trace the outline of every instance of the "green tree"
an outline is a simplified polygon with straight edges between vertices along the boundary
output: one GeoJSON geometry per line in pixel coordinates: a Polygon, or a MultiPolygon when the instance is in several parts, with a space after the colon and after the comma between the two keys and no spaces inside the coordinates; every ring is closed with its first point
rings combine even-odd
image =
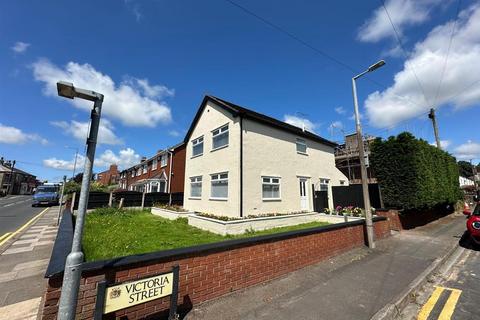
{"type": "Polygon", "coordinates": [[[459,170],[459,174],[464,177],[469,177],[473,176],[473,170],[472,165],[470,162],[464,161],[459,161],[458,164],[459,170]]]}

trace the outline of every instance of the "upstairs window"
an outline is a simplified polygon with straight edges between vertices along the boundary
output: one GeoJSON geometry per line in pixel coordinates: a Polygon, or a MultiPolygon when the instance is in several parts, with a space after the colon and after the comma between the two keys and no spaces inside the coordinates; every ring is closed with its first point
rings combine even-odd
{"type": "Polygon", "coordinates": [[[137,176],[140,176],[142,173],[142,169],[140,166],[137,170],[137,176]]]}
{"type": "Polygon", "coordinates": [[[132,170],[131,173],[131,177],[135,177],[135,170],[132,170]]]}
{"type": "Polygon", "coordinates": [[[199,138],[192,140],[192,155],[193,157],[202,155],[203,153],[203,136],[199,137],[199,138]]]}
{"type": "Polygon", "coordinates": [[[262,196],[263,200],[278,200],[281,198],[280,193],[280,178],[278,177],[262,177],[262,196]]]}
{"type": "Polygon", "coordinates": [[[297,138],[296,141],[296,150],[298,153],[307,154],[307,145],[305,140],[297,138]]]}
{"type": "Polygon", "coordinates": [[[211,177],[211,199],[223,200],[227,200],[228,198],[228,173],[220,173],[216,174],[212,174],[211,177]]]}
{"type": "Polygon", "coordinates": [[[202,176],[198,176],[194,177],[191,177],[190,180],[190,197],[193,198],[201,198],[202,192],[202,176]]]}
{"type": "Polygon", "coordinates": [[[158,161],[156,157],[154,160],[153,158],[152,165],[152,169],[150,170],[155,170],[157,169],[158,161]]]}
{"type": "Polygon", "coordinates": [[[217,129],[212,131],[212,150],[218,149],[223,147],[228,146],[229,140],[228,124],[217,129]]]}
{"type": "Polygon", "coordinates": [[[146,163],[144,166],[143,164],[143,174],[146,174],[148,170],[148,167],[146,163]]]}
{"type": "Polygon", "coordinates": [[[163,154],[165,155],[162,155],[160,159],[161,159],[161,167],[165,167],[167,164],[167,158],[168,160],[167,154],[163,154]]]}

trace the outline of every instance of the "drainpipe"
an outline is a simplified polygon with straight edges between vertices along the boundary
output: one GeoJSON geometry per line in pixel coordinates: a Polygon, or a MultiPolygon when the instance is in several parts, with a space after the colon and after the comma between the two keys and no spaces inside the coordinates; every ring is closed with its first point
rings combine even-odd
{"type": "Polygon", "coordinates": [[[171,187],[172,172],[173,160],[173,149],[168,150],[167,148],[167,152],[169,155],[170,166],[169,171],[168,185],[169,199],[169,206],[170,206],[172,202],[171,187]]]}
{"type": "Polygon", "coordinates": [[[243,118],[241,114],[240,115],[240,217],[243,217],[243,118]]]}

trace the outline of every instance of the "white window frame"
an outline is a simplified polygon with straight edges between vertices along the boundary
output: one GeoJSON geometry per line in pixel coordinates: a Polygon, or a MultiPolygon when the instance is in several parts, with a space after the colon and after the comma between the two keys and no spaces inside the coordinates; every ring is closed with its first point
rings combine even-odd
{"type": "Polygon", "coordinates": [[[203,180],[202,176],[192,176],[194,177],[190,177],[190,193],[189,198],[192,199],[201,199],[202,195],[203,184],[203,180]],[[194,184],[199,184],[200,186],[200,195],[198,196],[193,196],[192,193],[192,185],[194,184]]]}
{"type": "Polygon", "coordinates": [[[228,123],[224,125],[223,125],[220,127],[211,131],[212,133],[212,150],[210,151],[213,151],[228,147],[229,145],[230,140],[229,137],[229,125],[228,123]],[[214,148],[214,142],[215,138],[225,134],[228,135],[228,140],[227,144],[214,148]]]}
{"type": "Polygon", "coordinates": [[[152,165],[151,169],[152,171],[157,169],[158,163],[157,157],[156,159],[155,157],[152,161],[152,165]]]}
{"type": "Polygon", "coordinates": [[[148,171],[148,166],[149,165],[145,164],[143,165],[142,166],[142,174],[146,174],[148,171]]]}
{"type": "Polygon", "coordinates": [[[261,179],[262,190],[261,188],[262,200],[264,201],[278,201],[282,199],[281,192],[281,177],[275,176],[262,176],[261,179]],[[265,198],[263,195],[263,186],[265,185],[278,185],[279,189],[279,197],[273,198],[265,198]],[[264,181],[264,179],[269,179],[268,183],[264,181]],[[277,178],[278,182],[273,182],[275,178],[276,180],[277,178]]]}
{"type": "Polygon", "coordinates": [[[163,167],[167,166],[168,158],[166,154],[164,154],[160,156],[160,164],[161,162],[160,166],[163,167]]]}
{"type": "Polygon", "coordinates": [[[136,169],[133,169],[131,172],[131,177],[135,177],[136,173],[136,169]]]}
{"type": "Polygon", "coordinates": [[[139,167],[136,169],[137,173],[136,171],[136,176],[140,176],[142,173],[142,167],[139,167]]]}
{"type": "Polygon", "coordinates": [[[308,148],[307,141],[304,139],[300,138],[296,138],[296,149],[297,153],[305,155],[308,155],[308,148]],[[298,148],[299,145],[304,145],[305,147],[305,151],[300,151],[298,148]]]}
{"type": "Polygon", "coordinates": [[[330,182],[330,179],[322,178],[320,178],[319,185],[319,191],[328,191],[330,182]],[[322,187],[326,186],[326,190],[323,188],[322,187]]]}
{"type": "Polygon", "coordinates": [[[191,140],[192,146],[192,158],[194,157],[198,157],[203,155],[204,149],[204,137],[203,135],[195,139],[191,140]],[[201,144],[202,144],[202,152],[198,154],[195,155],[194,152],[194,147],[200,144],[201,144]]]}
{"type": "Polygon", "coordinates": [[[215,173],[210,175],[210,200],[217,200],[224,201],[228,200],[228,177],[228,172],[221,172],[219,173],[215,173]],[[227,197],[216,197],[212,196],[214,182],[218,182],[220,181],[226,181],[227,183],[227,197]],[[226,174],[227,176],[226,178],[220,178],[221,176],[226,174]]]}

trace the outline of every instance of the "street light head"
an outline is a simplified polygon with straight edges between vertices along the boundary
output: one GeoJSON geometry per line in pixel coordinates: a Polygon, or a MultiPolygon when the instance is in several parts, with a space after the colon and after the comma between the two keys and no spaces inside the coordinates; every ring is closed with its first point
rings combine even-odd
{"type": "Polygon", "coordinates": [[[72,99],[76,96],[75,91],[75,89],[72,83],[62,81],[58,81],[60,82],[57,82],[57,87],[58,95],[64,97],[72,99]]]}
{"type": "Polygon", "coordinates": [[[383,66],[384,64],[385,66],[385,61],[383,60],[381,60],[376,63],[372,65],[368,68],[368,72],[371,72],[383,66]]]}

